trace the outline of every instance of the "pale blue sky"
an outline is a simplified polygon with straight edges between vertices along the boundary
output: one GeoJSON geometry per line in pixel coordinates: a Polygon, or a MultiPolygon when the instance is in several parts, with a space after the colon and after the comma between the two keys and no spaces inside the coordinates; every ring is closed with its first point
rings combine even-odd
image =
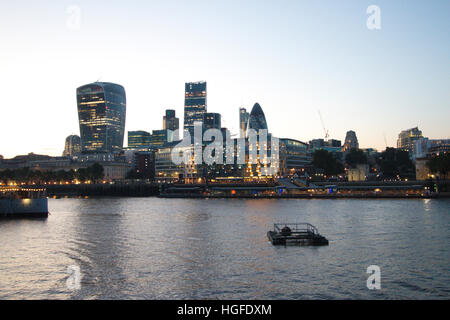
{"type": "Polygon", "coordinates": [[[450,138],[450,1],[377,1],[336,0],[284,1],[74,1],[3,1],[0,5],[0,94],[1,98],[0,153],[6,157],[32,152],[57,155],[62,152],[66,135],[79,133],[75,91],[77,87],[98,80],[123,84],[127,93],[127,113],[126,130],[152,130],[162,128],[162,118],[165,108],[175,108],[182,124],[185,81],[208,81],[208,111],[222,113],[225,126],[236,132],[238,127],[238,108],[243,105],[249,109],[258,101],[265,112],[270,130],[274,135],[306,141],[324,136],[318,112],[319,108],[332,138],[343,140],[348,129],[356,131],[361,147],[385,148],[384,134],[389,146],[394,146],[398,132],[417,125],[429,138],[450,138]],[[373,4],[381,8],[381,30],[368,30],[366,8],[373,4]],[[65,10],[71,5],[78,5],[81,10],[80,30],[71,30],[66,26],[69,16],[65,10]]]}

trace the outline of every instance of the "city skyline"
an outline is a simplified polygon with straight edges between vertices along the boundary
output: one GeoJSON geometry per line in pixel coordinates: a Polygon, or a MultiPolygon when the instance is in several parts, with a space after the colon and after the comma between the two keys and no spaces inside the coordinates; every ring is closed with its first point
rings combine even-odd
{"type": "Polygon", "coordinates": [[[325,137],[317,110],[322,114],[331,139],[343,140],[347,131],[356,131],[361,148],[373,147],[383,151],[386,137],[388,147],[395,147],[398,135],[401,131],[418,126],[425,136],[432,138],[449,138],[448,120],[450,116],[448,83],[449,21],[444,17],[450,6],[448,2],[436,2],[432,8],[415,1],[404,4],[376,1],[381,8],[382,30],[368,30],[366,26],[368,2],[336,4],[330,1],[297,3],[286,1],[283,10],[275,4],[246,3],[236,12],[237,3],[221,4],[193,3],[191,7],[181,2],[140,4],[140,10],[112,3],[96,22],[94,14],[100,5],[80,1],[81,21],[79,29],[67,27],[69,3],[28,3],[31,10],[21,12],[15,3],[1,3],[3,16],[0,23],[5,50],[0,53],[3,118],[8,120],[0,128],[0,134],[11,137],[0,144],[0,154],[7,158],[31,152],[59,156],[64,149],[64,139],[71,134],[79,135],[75,93],[77,87],[97,80],[118,83],[127,91],[127,118],[125,131],[161,129],[161,118],[166,108],[174,109],[184,124],[184,86],[186,82],[203,80],[208,82],[208,112],[221,113],[223,125],[236,134],[239,129],[239,107],[249,110],[257,102],[261,104],[275,136],[306,141],[325,137]],[[206,21],[201,23],[182,17],[186,12],[197,18],[199,7],[203,7],[206,21]],[[91,30],[103,32],[103,41],[97,42],[91,30]],[[223,13],[219,18],[212,19],[215,9],[223,13]],[[123,45],[116,49],[117,40],[123,45]],[[190,31],[184,31],[187,23],[190,31]],[[192,41],[198,37],[204,41],[192,41]],[[49,87],[52,94],[48,100],[49,87]]]}

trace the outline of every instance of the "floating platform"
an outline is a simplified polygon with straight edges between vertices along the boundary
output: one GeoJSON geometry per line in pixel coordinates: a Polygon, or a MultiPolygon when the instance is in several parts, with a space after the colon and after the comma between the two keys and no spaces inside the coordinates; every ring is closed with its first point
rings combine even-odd
{"type": "Polygon", "coordinates": [[[22,187],[12,186],[10,187],[0,187],[0,218],[48,218],[48,202],[45,189],[36,187],[22,187]]]}
{"type": "Polygon", "coordinates": [[[268,231],[267,236],[273,245],[304,245],[319,246],[328,245],[329,243],[327,239],[324,236],[320,235],[316,227],[308,223],[286,223],[282,224],[274,224],[274,231],[268,231]]]}

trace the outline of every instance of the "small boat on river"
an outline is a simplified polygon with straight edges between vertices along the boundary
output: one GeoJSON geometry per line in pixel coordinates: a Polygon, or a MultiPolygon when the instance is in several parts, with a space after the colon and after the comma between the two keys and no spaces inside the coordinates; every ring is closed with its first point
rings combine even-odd
{"type": "Polygon", "coordinates": [[[328,245],[329,243],[328,241],[324,236],[320,235],[316,227],[308,223],[285,223],[281,224],[274,224],[274,228],[273,231],[268,231],[267,236],[270,241],[273,245],[287,245],[291,244],[300,245],[308,245],[317,246],[328,245]]]}

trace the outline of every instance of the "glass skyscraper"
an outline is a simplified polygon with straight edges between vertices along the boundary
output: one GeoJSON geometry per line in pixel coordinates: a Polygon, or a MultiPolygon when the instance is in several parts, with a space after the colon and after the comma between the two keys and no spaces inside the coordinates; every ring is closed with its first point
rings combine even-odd
{"type": "Polygon", "coordinates": [[[184,130],[188,130],[192,138],[194,134],[194,122],[203,122],[203,114],[207,112],[207,86],[206,82],[193,82],[185,84],[185,97],[184,120],[184,130]]]}
{"type": "Polygon", "coordinates": [[[105,153],[120,151],[123,146],[125,125],[126,109],[126,96],[124,88],[120,85],[111,83],[101,82],[94,83],[82,86],[77,89],[77,100],[79,121],[82,153],[98,153],[107,152],[105,153]]]}
{"type": "Polygon", "coordinates": [[[255,104],[252,109],[248,119],[247,130],[249,129],[253,129],[257,131],[262,130],[268,130],[267,122],[263,111],[261,107],[258,103],[255,103],[255,104]]]}

